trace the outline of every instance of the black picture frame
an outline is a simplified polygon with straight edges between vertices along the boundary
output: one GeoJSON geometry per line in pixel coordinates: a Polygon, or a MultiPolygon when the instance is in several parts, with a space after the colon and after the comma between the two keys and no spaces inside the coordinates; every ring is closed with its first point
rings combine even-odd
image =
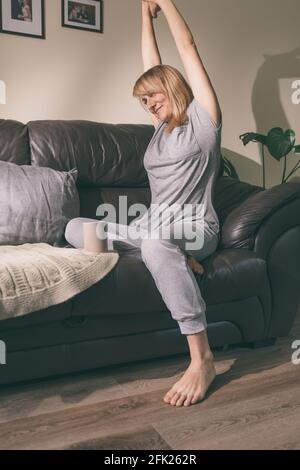
{"type": "Polygon", "coordinates": [[[34,21],[34,15],[32,20],[26,21],[20,18],[13,18],[13,12],[12,14],[13,6],[13,0],[0,0],[0,33],[9,34],[40,39],[46,39],[45,30],[45,0],[31,0],[31,10],[34,11],[34,8],[39,7],[39,13],[38,21],[34,21]],[[38,33],[33,33],[32,29],[38,25],[40,32],[38,33]],[[15,29],[18,25],[19,21],[20,31],[15,29]],[[10,8],[11,14],[8,18],[8,12],[10,8]],[[9,29],[9,24],[10,26],[13,29],[9,29]]]}
{"type": "Polygon", "coordinates": [[[61,11],[62,19],[61,26],[69,28],[95,32],[99,33],[103,33],[103,0],[84,0],[84,3],[80,0],[61,0],[61,11]],[[70,16],[70,7],[72,7],[75,14],[75,7],[79,7],[81,6],[85,6],[85,13],[77,18],[72,19],[70,16]],[[68,18],[66,18],[66,11],[68,11],[68,18]],[[95,13],[93,16],[93,10],[95,7],[95,13]],[[89,26],[96,24],[94,25],[96,26],[90,27],[89,26]]]}

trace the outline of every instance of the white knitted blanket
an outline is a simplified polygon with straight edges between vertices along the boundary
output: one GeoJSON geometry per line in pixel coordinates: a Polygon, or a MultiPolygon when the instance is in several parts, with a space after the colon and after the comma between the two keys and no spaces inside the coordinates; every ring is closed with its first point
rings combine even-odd
{"type": "Polygon", "coordinates": [[[8,245],[0,246],[0,320],[7,319],[43,309],[65,301],[88,288],[100,280],[112,270],[119,258],[119,254],[114,252],[95,254],[82,249],[54,247],[46,243],[27,243],[22,245],[14,246],[8,245]]]}

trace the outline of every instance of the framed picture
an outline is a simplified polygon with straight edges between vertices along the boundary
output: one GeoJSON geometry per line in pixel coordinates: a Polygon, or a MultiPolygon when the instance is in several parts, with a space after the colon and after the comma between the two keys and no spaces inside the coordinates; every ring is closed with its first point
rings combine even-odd
{"type": "Polygon", "coordinates": [[[31,37],[45,39],[45,31],[44,8],[44,0],[0,0],[0,32],[5,33],[31,37]]]}
{"type": "Polygon", "coordinates": [[[102,0],[62,0],[62,26],[66,27],[79,29],[101,33],[103,32],[103,18],[102,20],[103,9],[102,0]]]}

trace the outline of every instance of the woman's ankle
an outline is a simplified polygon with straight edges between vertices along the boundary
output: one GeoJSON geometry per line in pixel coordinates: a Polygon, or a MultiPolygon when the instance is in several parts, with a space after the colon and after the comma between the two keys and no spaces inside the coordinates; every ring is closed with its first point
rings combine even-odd
{"type": "Polygon", "coordinates": [[[214,362],[214,356],[212,352],[210,351],[208,351],[203,355],[191,358],[190,367],[193,368],[197,368],[201,367],[206,364],[213,362],[214,362]]]}

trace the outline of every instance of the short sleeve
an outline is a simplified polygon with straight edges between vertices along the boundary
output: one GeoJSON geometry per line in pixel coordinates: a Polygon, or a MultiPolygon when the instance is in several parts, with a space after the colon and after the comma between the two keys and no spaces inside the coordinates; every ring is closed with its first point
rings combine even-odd
{"type": "Polygon", "coordinates": [[[221,123],[217,126],[211,117],[208,111],[207,111],[194,97],[192,101],[189,105],[187,110],[187,114],[194,126],[195,130],[198,128],[205,132],[205,130],[210,131],[219,132],[222,127],[222,114],[221,117],[221,123]]]}
{"type": "Polygon", "coordinates": [[[221,140],[222,118],[219,126],[215,124],[207,110],[194,98],[187,108],[187,115],[189,119],[189,126],[198,144],[203,151],[211,152],[215,149],[220,147],[221,140]]]}

